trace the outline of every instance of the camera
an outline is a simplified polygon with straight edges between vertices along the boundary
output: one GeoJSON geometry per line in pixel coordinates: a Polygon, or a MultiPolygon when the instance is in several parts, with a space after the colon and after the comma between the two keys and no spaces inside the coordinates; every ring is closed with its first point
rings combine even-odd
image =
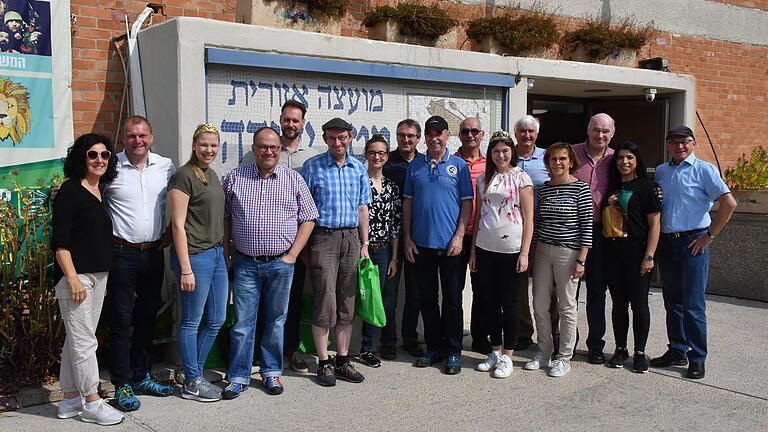
{"type": "Polygon", "coordinates": [[[655,99],[657,91],[657,89],[653,88],[647,88],[643,90],[643,93],[647,102],[653,102],[655,99]]]}

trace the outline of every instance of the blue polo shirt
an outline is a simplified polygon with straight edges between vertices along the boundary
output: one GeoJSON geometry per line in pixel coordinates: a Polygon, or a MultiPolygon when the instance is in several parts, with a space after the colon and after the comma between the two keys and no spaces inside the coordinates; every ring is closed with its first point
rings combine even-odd
{"type": "Polygon", "coordinates": [[[693,153],[676,166],[670,161],[656,167],[655,180],[661,187],[663,192],[661,219],[661,232],[668,233],[686,231],[708,227],[711,222],[709,212],[714,201],[724,194],[731,192],[721,178],[717,169],[713,164],[697,159],[693,153]]]}
{"type": "Polygon", "coordinates": [[[458,224],[463,200],[472,200],[474,196],[469,169],[465,160],[446,151],[444,157],[434,165],[428,154],[414,158],[409,165],[404,188],[404,197],[413,199],[411,221],[411,237],[418,246],[433,249],[446,250],[456,230],[458,224]]]}

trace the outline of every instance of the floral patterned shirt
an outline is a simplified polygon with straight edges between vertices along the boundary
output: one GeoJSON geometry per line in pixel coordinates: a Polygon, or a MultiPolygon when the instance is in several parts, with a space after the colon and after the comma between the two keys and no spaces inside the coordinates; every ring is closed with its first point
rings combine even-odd
{"type": "Polygon", "coordinates": [[[385,177],[382,180],[381,192],[375,189],[372,181],[369,180],[372,193],[372,202],[368,205],[369,213],[369,242],[373,244],[380,243],[390,243],[392,239],[400,237],[402,207],[399,188],[392,180],[385,177]]]}
{"type": "Polygon", "coordinates": [[[477,197],[480,215],[476,244],[480,248],[493,252],[512,254],[520,251],[522,239],[523,219],[520,206],[520,197],[519,193],[522,188],[533,185],[530,176],[518,167],[514,167],[509,171],[503,174],[496,172],[485,191],[485,173],[478,177],[477,184],[477,197]]]}

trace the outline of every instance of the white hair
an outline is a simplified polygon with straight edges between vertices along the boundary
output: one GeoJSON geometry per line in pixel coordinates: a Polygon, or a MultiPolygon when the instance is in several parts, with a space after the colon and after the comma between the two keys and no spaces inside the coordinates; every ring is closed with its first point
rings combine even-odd
{"type": "Polygon", "coordinates": [[[513,129],[514,132],[517,132],[518,128],[521,126],[527,127],[534,126],[535,132],[538,133],[540,126],[540,121],[536,118],[530,115],[525,115],[515,122],[513,129]]]}

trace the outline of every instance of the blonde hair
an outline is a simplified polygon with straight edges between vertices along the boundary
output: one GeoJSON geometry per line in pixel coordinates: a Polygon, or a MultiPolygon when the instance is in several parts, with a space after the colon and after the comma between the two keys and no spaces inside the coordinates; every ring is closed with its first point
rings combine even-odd
{"type": "MultiPolygon", "coordinates": [[[[205,185],[209,184],[199,164],[194,147],[190,157],[190,158],[185,165],[192,168],[194,175],[205,185]]],[[[193,145],[202,134],[207,133],[214,133],[218,138],[220,137],[218,129],[212,124],[206,123],[198,126],[193,134],[193,145]]]]}

